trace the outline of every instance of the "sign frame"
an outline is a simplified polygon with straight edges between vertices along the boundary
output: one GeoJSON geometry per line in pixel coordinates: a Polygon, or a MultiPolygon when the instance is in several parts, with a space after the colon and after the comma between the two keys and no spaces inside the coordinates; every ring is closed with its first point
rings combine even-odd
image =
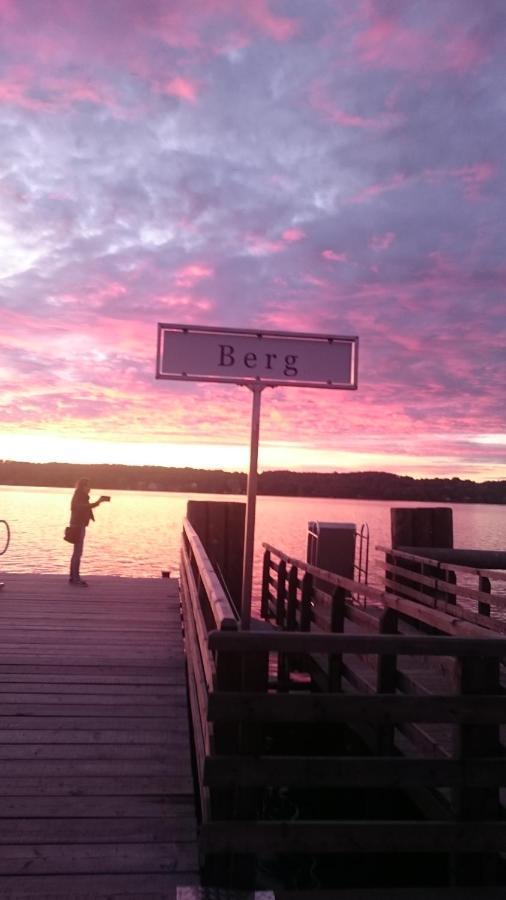
{"type": "Polygon", "coordinates": [[[256,384],[265,387],[291,387],[342,390],[356,390],[358,383],[358,337],[332,334],[310,333],[299,333],[258,329],[244,329],[222,328],[211,326],[198,326],[179,324],[158,323],[156,369],[156,379],[187,382],[192,381],[235,384],[250,387],[256,384]],[[205,334],[227,337],[237,337],[276,339],[296,342],[320,342],[326,345],[345,344],[351,348],[350,382],[298,380],[275,378],[266,378],[252,374],[250,378],[230,375],[212,375],[180,373],[168,373],[163,371],[163,341],[165,332],[206,335],[205,334]]]}

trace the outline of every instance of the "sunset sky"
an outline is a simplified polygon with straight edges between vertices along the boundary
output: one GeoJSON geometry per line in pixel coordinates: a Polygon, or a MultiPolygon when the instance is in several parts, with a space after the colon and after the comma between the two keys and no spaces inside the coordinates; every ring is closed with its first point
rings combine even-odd
{"type": "Polygon", "coordinates": [[[260,468],[319,470],[381,470],[418,476],[505,478],[506,316],[506,0],[42,0],[0,0],[0,459],[106,462],[245,469],[248,463],[251,393],[242,386],[155,381],[157,322],[359,336],[360,356],[357,392],[270,387],[263,392],[260,468]]]}

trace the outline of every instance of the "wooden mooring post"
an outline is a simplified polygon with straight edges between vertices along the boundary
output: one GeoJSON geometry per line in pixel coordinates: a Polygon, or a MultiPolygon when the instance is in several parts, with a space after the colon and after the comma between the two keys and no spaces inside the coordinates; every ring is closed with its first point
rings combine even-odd
{"type": "Polygon", "coordinates": [[[245,504],[241,502],[217,501],[202,501],[190,500],[187,505],[187,518],[197,533],[212,564],[216,573],[222,582],[239,616],[241,612],[241,597],[245,520],[245,504]]]}
{"type": "MultiPolygon", "coordinates": [[[[405,508],[391,508],[391,545],[393,550],[409,547],[412,552],[416,553],[416,548],[431,548],[453,548],[453,510],[449,507],[427,507],[405,508]]],[[[405,561],[401,564],[403,569],[450,582],[455,583],[454,572],[442,572],[438,567],[412,561],[405,561]]],[[[396,581],[396,591],[402,595],[402,586],[420,588],[410,579],[387,570],[387,576],[396,581]]],[[[455,603],[455,595],[445,593],[440,597],[449,603],[455,603]]],[[[422,592],[429,594],[434,592],[429,588],[421,588],[422,592]]],[[[393,564],[393,557],[387,554],[386,562],[393,564]]],[[[399,568],[399,559],[394,564],[399,568]]]]}

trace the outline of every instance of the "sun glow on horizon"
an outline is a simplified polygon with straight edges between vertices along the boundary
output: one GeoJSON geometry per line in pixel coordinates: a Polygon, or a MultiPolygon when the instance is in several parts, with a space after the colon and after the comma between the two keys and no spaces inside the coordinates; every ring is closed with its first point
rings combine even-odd
{"type": "MultiPolygon", "coordinates": [[[[71,463],[83,466],[97,464],[135,466],[159,466],[179,468],[216,469],[233,472],[247,472],[249,465],[249,445],[169,441],[163,442],[82,439],[34,432],[3,435],[0,444],[0,458],[14,461],[40,463],[71,463]]],[[[385,471],[417,478],[432,477],[446,478],[455,477],[477,481],[506,479],[506,467],[492,463],[478,466],[465,457],[458,461],[453,457],[440,454],[429,459],[420,452],[411,453],[371,452],[319,448],[286,443],[269,441],[259,445],[259,470],[281,470],[325,472],[385,471]]]]}

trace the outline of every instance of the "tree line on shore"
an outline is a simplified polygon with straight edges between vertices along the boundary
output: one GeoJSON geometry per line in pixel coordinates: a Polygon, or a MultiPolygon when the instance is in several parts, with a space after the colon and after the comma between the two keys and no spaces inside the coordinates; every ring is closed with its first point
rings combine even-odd
{"type": "MultiPolygon", "coordinates": [[[[265,495],[322,497],[376,500],[400,500],[413,501],[485,503],[506,504],[506,481],[488,481],[481,483],[455,478],[427,478],[417,479],[385,472],[368,471],[364,472],[330,473],[279,471],[268,471],[259,474],[258,485],[259,493],[265,495]]],[[[32,463],[0,460],[0,485],[61,487],[71,488],[79,478],[85,475],[90,479],[93,489],[170,491],[176,492],[231,494],[246,494],[247,477],[245,473],[203,469],[95,464],[85,465],[69,463],[32,463]]]]}

